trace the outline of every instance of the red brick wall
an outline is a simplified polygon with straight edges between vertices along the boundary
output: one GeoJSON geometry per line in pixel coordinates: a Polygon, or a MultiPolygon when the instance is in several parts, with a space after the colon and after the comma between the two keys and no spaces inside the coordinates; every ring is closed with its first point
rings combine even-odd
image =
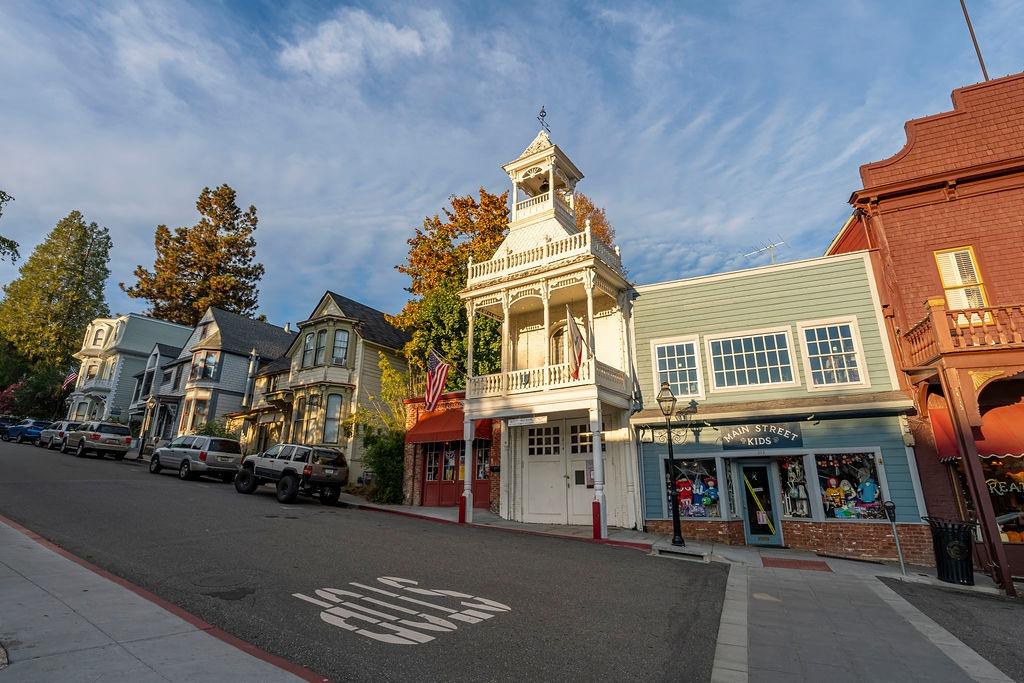
{"type": "MultiPolygon", "coordinates": [[[[787,521],[781,522],[784,543],[791,548],[856,559],[898,560],[890,525],[880,523],[787,521]]],[[[682,520],[683,538],[734,545],[745,545],[745,540],[742,521],[682,520]]],[[[908,563],[926,566],[935,566],[930,527],[922,524],[899,524],[898,528],[905,559],[908,563]]],[[[646,520],[645,525],[649,533],[672,534],[671,520],[646,520]]]]}
{"type": "Polygon", "coordinates": [[[1024,79],[1024,73],[954,90],[952,96],[954,110],[906,122],[907,145],[891,158],[862,166],[861,175],[865,188],[916,178],[937,173],[1024,156],[1024,79]]]}
{"type": "MultiPolygon", "coordinates": [[[[501,420],[495,420],[492,424],[492,437],[489,463],[493,466],[500,466],[501,460],[501,420]]],[[[492,472],[489,475],[490,492],[489,509],[491,513],[499,514],[501,481],[501,477],[504,473],[499,471],[498,473],[492,472]]]]}

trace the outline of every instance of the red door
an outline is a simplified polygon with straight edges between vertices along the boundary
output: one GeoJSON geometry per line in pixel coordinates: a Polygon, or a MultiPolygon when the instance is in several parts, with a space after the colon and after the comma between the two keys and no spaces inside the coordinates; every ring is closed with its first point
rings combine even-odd
{"type": "MultiPolygon", "coordinates": [[[[423,443],[425,463],[424,471],[423,506],[457,506],[464,490],[463,441],[423,443]]],[[[490,441],[475,441],[474,454],[475,458],[471,463],[473,483],[474,508],[488,508],[490,492],[489,478],[489,451],[490,441]]]]}

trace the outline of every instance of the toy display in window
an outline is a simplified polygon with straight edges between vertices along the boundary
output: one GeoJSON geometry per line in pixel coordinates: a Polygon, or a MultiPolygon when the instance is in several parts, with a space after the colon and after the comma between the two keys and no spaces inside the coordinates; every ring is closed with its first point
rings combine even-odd
{"type": "Polygon", "coordinates": [[[839,519],[880,519],[885,515],[881,506],[880,491],[875,472],[873,456],[869,454],[820,454],[815,456],[822,493],[822,499],[825,513],[827,517],[839,519]]]}
{"type": "Polygon", "coordinates": [[[784,491],[783,502],[784,514],[789,517],[810,518],[810,503],[803,466],[800,457],[779,458],[780,474],[784,491]]]}
{"type": "MultiPolygon", "coordinates": [[[[706,464],[702,461],[677,461],[677,469],[676,494],[678,498],[681,517],[693,518],[719,517],[719,491],[716,478],[706,469],[710,466],[712,472],[716,471],[713,461],[706,464]]],[[[667,483],[667,490],[671,492],[670,471],[666,471],[667,483]]],[[[671,497],[668,502],[671,506],[671,497]]]]}

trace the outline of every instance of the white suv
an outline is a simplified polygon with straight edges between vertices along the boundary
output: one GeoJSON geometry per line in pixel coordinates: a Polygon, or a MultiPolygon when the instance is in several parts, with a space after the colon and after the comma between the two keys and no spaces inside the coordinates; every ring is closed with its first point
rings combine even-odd
{"type": "Polygon", "coordinates": [[[241,451],[239,441],[228,438],[189,435],[178,437],[167,444],[155,450],[150,460],[149,471],[155,474],[165,468],[176,470],[180,479],[190,480],[202,475],[219,476],[224,483],[232,481],[237,471],[241,458],[241,451]]]}

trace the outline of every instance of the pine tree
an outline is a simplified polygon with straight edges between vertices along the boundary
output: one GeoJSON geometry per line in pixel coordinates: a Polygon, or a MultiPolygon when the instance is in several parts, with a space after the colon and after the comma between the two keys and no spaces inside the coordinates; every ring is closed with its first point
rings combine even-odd
{"type": "MultiPolygon", "coordinates": [[[[0,262],[8,258],[13,264],[19,257],[18,244],[14,241],[0,235],[0,262]]],[[[3,213],[4,205],[8,202],[14,199],[1,189],[0,191],[0,217],[3,213]]]]}
{"type": "Polygon", "coordinates": [[[120,282],[120,286],[130,297],[148,300],[150,305],[149,314],[162,319],[188,325],[195,325],[208,307],[213,306],[244,315],[254,315],[258,301],[258,284],[265,271],[263,265],[254,261],[256,244],[253,234],[258,222],[256,209],[253,205],[243,212],[236,203],[236,192],[225,184],[212,190],[208,187],[203,189],[196,204],[200,219],[194,226],[177,228],[172,231],[165,225],[157,226],[155,233],[156,256],[152,272],[140,265],[133,272],[138,281],[130,287],[120,282]]]}
{"type": "Polygon", "coordinates": [[[60,221],[20,268],[18,277],[4,287],[4,298],[0,303],[0,336],[9,343],[20,356],[30,363],[65,368],[71,364],[71,354],[80,348],[84,331],[90,321],[109,314],[104,295],[104,286],[109,274],[108,262],[112,243],[107,229],[86,221],[80,212],[74,211],[60,221]]]}

